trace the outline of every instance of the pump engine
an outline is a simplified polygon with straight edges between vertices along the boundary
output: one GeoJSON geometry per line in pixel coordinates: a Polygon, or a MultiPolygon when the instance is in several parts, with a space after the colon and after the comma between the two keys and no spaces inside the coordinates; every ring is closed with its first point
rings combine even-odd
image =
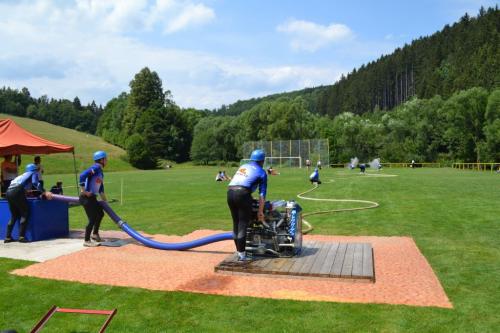
{"type": "Polygon", "coordinates": [[[252,207],[252,217],[249,225],[247,229],[246,242],[246,251],[256,255],[283,257],[291,257],[301,252],[302,244],[302,222],[301,207],[294,201],[288,201],[282,200],[270,202],[266,201],[264,209],[265,223],[260,223],[257,216],[259,203],[254,199],[252,207]]]}

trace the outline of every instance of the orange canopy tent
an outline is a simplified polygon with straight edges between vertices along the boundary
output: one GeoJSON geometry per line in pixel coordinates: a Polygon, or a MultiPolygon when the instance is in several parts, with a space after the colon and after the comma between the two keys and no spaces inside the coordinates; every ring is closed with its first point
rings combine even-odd
{"type": "Polygon", "coordinates": [[[46,154],[70,152],[74,153],[74,147],[69,145],[65,145],[46,140],[31,133],[18,126],[15,122],[10,119],[0,120],[0,156],[11,155],[16,155],[27,154],[31,155],[40,154],[46,154]]]}
{"type": "Polygon", "coordinates": [[[15,122],[10,119],[0,119],[0,156],[11,155],[19,155],[26,154],[30,155],[45,154],[62,153],[69,152],[73,154],[73,160],[76,184],[78,190],[78,186],[76,165],[74,150],[74,146],[60,144],[44,139],[33,134],[18,126],[15,122]]]}

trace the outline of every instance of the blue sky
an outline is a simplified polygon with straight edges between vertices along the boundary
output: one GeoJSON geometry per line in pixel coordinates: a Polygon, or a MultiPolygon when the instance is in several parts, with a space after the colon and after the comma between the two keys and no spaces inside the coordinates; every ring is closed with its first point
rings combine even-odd
{"type": "Polygon", "coordinates": [[[489,0],[356,1],[314,0],[303,1],[267,0],[42,0],[24,1],[0,0],[0,85],[17,88],[28,87],[35,97],[45,94],[50,97],[72,99],[78,95],[84,104],[94,100],[103,105],[121,92],[129,90],[128,83],[144,65],[158,72],[165,88],[171,91],[175,102],[182,107],[214,108],[243,99],[333,83],[342,75],[421,36],[429,35],[456,21],[466,12],[475,16],[481,6],[494,6],[500,2],[489,0]]]}

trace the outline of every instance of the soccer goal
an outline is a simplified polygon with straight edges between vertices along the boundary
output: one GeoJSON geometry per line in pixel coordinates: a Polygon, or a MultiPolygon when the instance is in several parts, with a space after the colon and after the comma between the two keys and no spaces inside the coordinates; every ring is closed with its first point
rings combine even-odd
{"type": "MultiPolygon", "coordinates": [[[[267,167],[271,166],[276,167],[297,167],[301,168],[302,166],[302,161],[301,157],[297,156],[293,156],[291,157],[266,157],[265,160],[264,166],[267,167]]],[[[241,159],[240,164],[248,163],[251,159],[241,159]]]]}
{"type": "Polygon", "coordinates": [[[246,162],[252,151],[256,149],[263,149],[266,154],[266,158],[265,165],[276,167],[297,167],[301,168],[306,166],[306,161],[309,160],[311,166],[315,167],[320,160],[323,167],[329,167],[329,144],[327,139],[305,139],[303,140],[287,140],[265,141],[259,141],[245,142],[241,150],[243,159],[241,162],[246,162]]]}

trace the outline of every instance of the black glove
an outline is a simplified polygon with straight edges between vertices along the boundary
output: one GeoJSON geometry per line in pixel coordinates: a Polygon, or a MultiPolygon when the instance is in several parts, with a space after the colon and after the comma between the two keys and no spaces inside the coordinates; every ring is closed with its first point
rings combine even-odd
{"type": "Polygon", "coordinates": [[[89,198],[83,193],[82,192],[79,196],[79,203],[84,206],[88,204],[89,200],[89,198]]]}

